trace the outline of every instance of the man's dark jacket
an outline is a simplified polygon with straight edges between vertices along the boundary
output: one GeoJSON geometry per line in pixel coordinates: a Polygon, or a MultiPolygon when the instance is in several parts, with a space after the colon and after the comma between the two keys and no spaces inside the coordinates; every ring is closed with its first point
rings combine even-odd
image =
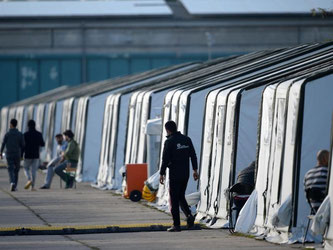
{"type": "Polygon", "coordinates": [[[177,180],[184,180],[189,178],[189,158],[191,158],[192,166],[193,170],[197,170],[198,167],[197,162],[197,158],[192,142],[190,138],[186,136],[181,134],[179,131],[175,133],[171,134],[165,142],[164,147],[162,159],[162,164],[160,172],[161,175],[165,175],[167,166],[169,169],[169,178],[177,180]]]}
{"type": "Polygon", "coordinates": [[[6,157],[8,158],[15,157],[19,158],[22,156],[24,148],[24,138],[21,132],[17,131],[19,130],[15,128],[11,128],[6,134],[3,141],[1,148],[1,153],[3,152],[5,147],[6,147],[6,157]]]}
{"type": "Polygon", "coordinates": [[[34,129],[29,129],[29,131],[25,133],[24,132],[25,148],[24,152],[25,154],[25,159],[38,159],[39,157],[40,146],[41,147],[46,146],[41,133],[34,129]]]}

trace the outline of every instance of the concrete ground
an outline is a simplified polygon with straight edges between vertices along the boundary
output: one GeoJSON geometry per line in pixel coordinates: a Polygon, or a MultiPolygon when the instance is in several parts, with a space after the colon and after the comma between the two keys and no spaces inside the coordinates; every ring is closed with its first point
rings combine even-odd
{"type": "MultiPolygon", "coordinates": [[[[39,170],[36,183],[37,191],[24,190],[26,179],[21,168],[19,183],[17,192],[10,192],[9,187],[7,170],[0,167],[0,230],[20,228],[38,228],[71,227],[92,228],[100,226],[126,226],[130,228],[132,225],[163,224],[171,222],[171,217],[167,214],[147,206],[145,202],[135,203],[109,191],[101,191],[93,188],[87,183],[78,183],[76,189],[60,189],[58,176],[54,177],[52,188],[48,190],[40,190],[39,188],[43,183],[45,175],[39,170]]],[[[301,248],[301,244],[289,246],[273,244],[263,241],[250,238],[231,235],[227,230],[213,230],[204,229],[200,230],[184,230],[178,233],[171,233],[163,231],[124,232],[84,234],[47,235],[28,235],[0,236],[0,249],[260,249],[264,250],[301,248]]]]}

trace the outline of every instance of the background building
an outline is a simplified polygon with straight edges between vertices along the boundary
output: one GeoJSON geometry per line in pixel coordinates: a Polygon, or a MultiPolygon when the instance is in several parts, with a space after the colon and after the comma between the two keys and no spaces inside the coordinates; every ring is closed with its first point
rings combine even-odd
{"type": "Polygon", "coordinates": [[[67,1],[0,1],[0,107],[8,104],[63,85],[74,85],[121,76],[188,61],[205,60],[218,57],[246,53],[259,50],[293,46],[300,44],[332,40],[333,35],[333,18],[329,15],[323,15],[317,8],[329,10],[333,9],[333,1],[287,0],[270,1],[258,0],[253,1],[247,0],[192,0],[170,1],[159,0],[67,1]],[[317,10],[317,14],[313,15],[313,10],[317,10]]]}

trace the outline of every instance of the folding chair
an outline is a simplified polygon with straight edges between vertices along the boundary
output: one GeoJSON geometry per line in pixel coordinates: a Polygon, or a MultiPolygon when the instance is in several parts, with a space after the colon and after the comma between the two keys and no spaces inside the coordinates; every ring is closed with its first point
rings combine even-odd
{"type": "Polygon", "coordinates": [[[236,183],[230,188],[229,193],[229,231],[234,234],[234,228],[237,221],[238,216],[240,212],[240,211],[248,199],[253,190],[254,187],[252,185],[245,183],[236,183]],[[234,218],[235,216],[235,220],[233,220],[234,218]]]}
{"type": "Polygon", "coordinates": [[[308,220],[306,229],[303,236],[303,240],[302,244],[304,245],[306,240],[306,238],[310,224],[310,222],[313,218],[313,217],[316,213],[318,209],[318,208],[313,207],[311,202],[320,202],[320,203],[325,199],[325,195],[322,191],[322,189],[317,188],[313,187],[315,188],[310,188],[306,190],[305,189],[306,194],[306,198],[308,203],[310,207],[310,215],[308,215],[308,220]]]}
{"type": "MultiPolygon", "coordinates": [[[[74,178],[73,186],[76,190],[76,178],[75,180],[76,174],[76,168],[66,167],[63,171],[67,176],[67,177],[71,178],[70,177],[74,178]]],[[[60,188],[62,188],[62,180],[60,177],[60,188]]]]}

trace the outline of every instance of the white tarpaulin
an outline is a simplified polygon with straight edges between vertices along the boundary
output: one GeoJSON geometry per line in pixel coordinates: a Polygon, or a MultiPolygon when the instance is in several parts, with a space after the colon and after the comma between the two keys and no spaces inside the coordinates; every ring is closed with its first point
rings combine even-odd
{"type": "Polygon", "coordinates": [[[160,151],[161,137],[162,127],[161,118],[156,118],[147,121],[146,129],[145,133],[147,137],[147,153],[148,173],[148,177],[153,175],[153,174],[159,170],[159,168],[158,155],[160,151]]]}
{"type": "Polygon", "coordinates": [[[45,109],[45,104],[43,103],[37,105],[36,119],[35,123],[36,121],[36,130],[41,131],[39,132],[43,133],[44,117],[45,109]]]}
{"type": "Polygon", "coordinates": [[[23,106],[19,106],[18,108],[17,106],[16,113],[15,117],[18,122],[17,127],[18,130],[22,132],[24,131],[24,126],[26,126],[26,124],[23,124],[23,119],[25,107],[23,106]]]}
{"type": "Polygon", "coordinates": [[[89,101],[89,97],[81,97],[79,100],[77,115],[77,121],[79,121],[80,122],[76,122],[74,134],[75,134],[75,139],[78,143],[81,151],[80,153],[76,174],[76,180],[80,182],[81,180],[82,182],[82,165],[83,165],[82,161],[84,152],[83,150],[84,144],[84,139],[83,141],[85,130],[85,122],[81,122],[86,120],[87,112],[87,106],[89,101]]]}
{"type": "Polygon", "coordinates": [[[45,148],[45,161],[49,162],[53,157],[52,152],[54,132],[54,125],[55,111],[56,103],[54,102],[52,102],[48,104],[48,111],[46,121],[47,127],[46,125],[45,148]]]}
{"type": "Polygon", "coordinates": [[[62,134],[65,130],[67,130],[71,128],[72,118],[72,114],[74,98],[69,98],[63,102],[61,126],[60,130],[62,134]]]}
{"type": "MultiPolygon", "coordinates": [[[[329,181],[328,194],[327,200],[328,199],[329,206],[328,217],[329,215],[328,222],[328,227],[326,233],[326,234],[324,237],[324,241],[325,249],[328,250],[333,249],[333,206],[332,202],[333,198],[333,179],[331,174],[329,181]]],[[[333,113],[332,116],[332,122],[331,127],[332,125],[331,134],[331,146],[330,155],[331,163],[330,168],[332,171],[333,167],[333,141],[333,113]]],[[[311,231],[316,231],[314,230],[313,230],[311,231]]]]}
{"type": "Polygon", "coordinates": [[[8,107],[3,107],[1,110],[1,122],[0,126],[1,124],[0,136],[0,140],[4,140],[3,139],[7,131],[8,121],[8,111],[9,111],[8,107]]]}

